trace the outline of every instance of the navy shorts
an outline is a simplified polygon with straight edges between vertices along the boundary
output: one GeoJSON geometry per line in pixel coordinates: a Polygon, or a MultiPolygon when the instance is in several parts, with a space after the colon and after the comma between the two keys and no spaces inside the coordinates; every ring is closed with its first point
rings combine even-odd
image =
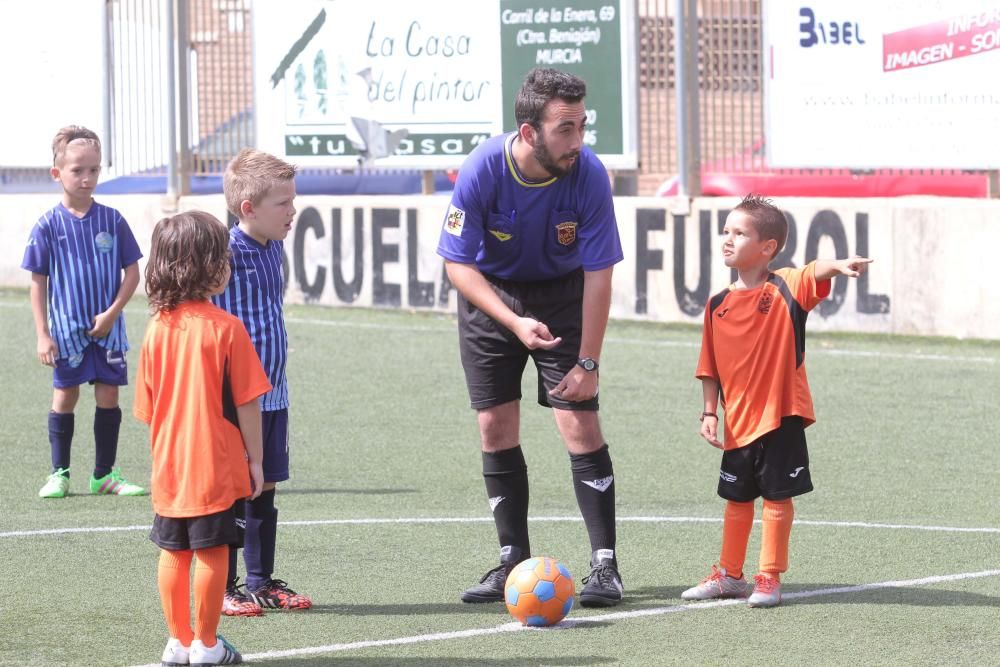
{"type": "Polygon", "coordinates": [[[262,412],[263,460],[262,464],[264,481],[274,483],[289,480],[289,445],[288,408],[262,412]]]}
{"type": "Polygon", "coordinates": [[[241,499],[228,509],[214,514],[196,517],[174,518],[155,515],[149,539],[163,549],[172,551],[205,549],[221,545],[243,546],[245,527],[245,501],[241,499]]]}
{"type": "Polygon", "coordinates": [[[718,493],[724,499],[739,502],[750,502],[761,496],[768,500],[782,500],[812,491],[803,419],[797,416],[783,418],[779,427],[745,446],[723,452],[718,493]]]}
{"type": "Polygon", "coordinates": [[[561,344],[550,350],[530,350],[508,329],[495,321],[459,295],[458,304],[458,318],[460,352],[472,408],[479,410],[521,399],[521,379],[529,357],[533,360],[538,376],[538,403],[543,406],[569,410],[596,411],[599,406],[597,397],[581,402],[566,401],[548,394],[577,363],[582,331],[583,270],[579,269],[569,274],[552,280],[525,282],[505,280],[488,275],[484,276],[504,303],[517,315],[530,317],[547,325],[553,336],[563,338],[561,344]]]}
{"type": "Polygon", "coordinates": [[[74,387],[87,383],[99,383],[118,386],[127,385],[127,368],[125,352],[105,349],[96,343],[90,343],[82,353],[69,358],[56,359],[56,366],[53,372],[53,388],[67,388],[74,387]]]}

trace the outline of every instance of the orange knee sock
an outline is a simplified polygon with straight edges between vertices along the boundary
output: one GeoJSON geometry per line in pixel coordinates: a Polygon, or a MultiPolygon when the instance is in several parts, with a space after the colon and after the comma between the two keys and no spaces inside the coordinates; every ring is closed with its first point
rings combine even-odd
{"type": "Polygon", "coordinates": [[[721,554],[719,563],[720,567],[726,570],[728,575],[737,578],[742,576],[748,541],[753,524],[754,510],[754,502],[740,502],[728,501],[724,513],[723,534],[721,554]]]}
{"type": "Polygon", "coordinates": [[[185,646],[190,646],[193,636],[190,619],[190,568],[193,552],[189,550],[173,551],[161,549],[158,570],[158,585],[163,610],[170,636],[177,639],[185,646]]]}
{"type": "Polygon", "coordinates": [[[194,636],[209,647],[216,645],[216,637],[228,575],[229,545],[218,546],[194,551],[196,561],[194,578],[195,620],[194,636]]]}
{"type": "Polygon", "coordinates": [[[788,567],[788,551],[790,535],[794,516],[793,502],[790,498],[778,501],[764,500],[763,507],[763,526],[760,559],[760,571],[780,581],[780,574],[786,571],[788,567]]]}

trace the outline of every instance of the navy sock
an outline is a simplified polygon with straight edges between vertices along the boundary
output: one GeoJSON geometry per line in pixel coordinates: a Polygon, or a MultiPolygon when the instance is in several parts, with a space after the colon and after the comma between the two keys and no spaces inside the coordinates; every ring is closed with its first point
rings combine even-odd
{"type": "Polygon", "coordinates": [[[117,450],[122,414],[120,407],[110,408],[96,407],[94,421],[94,433],[96,449],[94,476],[97,480],[110,473],[116,460],[117,450]]]}
{"type": "Polygon", "coordinates": [[[274,568],[277,518],[278,510],[274,507],[275,489],[262,492],[259,497],[247,503],[246,524],[246,532],[244,548],[244,557],[247,573],[247,588],[252,591],[266,584],[271,578],[274,568]]]}
{"type": "Polygon", "coordinates": [[[230,545],[229,552],[227,583],[227,589],[236,585],[236,582],[238,578],[237,566],[238,554],[238,547],[230,545]]]}
{"type": "Polygon", "coordinates": [[[530,557],[530,545],[527,521],[529,501],[529,490],[526,464],[521,447],[517,447],[492,453],[482,452],[483,476],[501,547],[501,561],[518,561],[530,557]]]}
{"type": "MultiPolygon", "coordinates": [[[[70,455],[75,423],[73,413],[58,413],[50,411],[48,415],[48,430],[51,454],[52,472],[61,469],[70,469],[70,455]]],[[[67,471],[66,476],[70,476],[67,471]]]]}
{"type": "Polygon", "coordinates": [[[614,550],[616,541],[615,510],[615,490],[613,469],[608,447],[606,443],[601,449],[589,454],[570,454],[575,493],[580,510],[585,522],[593,551],[604,549],[614,550]]]}

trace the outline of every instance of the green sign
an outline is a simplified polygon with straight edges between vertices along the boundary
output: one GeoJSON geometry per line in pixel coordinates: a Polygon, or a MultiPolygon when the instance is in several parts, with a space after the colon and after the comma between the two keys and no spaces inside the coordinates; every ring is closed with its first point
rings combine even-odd
{"type": "Polygon", "coordinates": [[[594,152],[604,156],[636,156],[629,136],[631,123],[625,114],[623,101],[630,97],[633,88],[627,80],[628,69],[622,58],[623,7],[632,4],[627,0],[574,0],[570,3],[523,0],[500,0],[503,107],[503,126],[505,131],[515,130],[514,99],[526,73],[534,67],[551,67],[573,73],[587,82],[587,126],[584,141],[594,152]]]}

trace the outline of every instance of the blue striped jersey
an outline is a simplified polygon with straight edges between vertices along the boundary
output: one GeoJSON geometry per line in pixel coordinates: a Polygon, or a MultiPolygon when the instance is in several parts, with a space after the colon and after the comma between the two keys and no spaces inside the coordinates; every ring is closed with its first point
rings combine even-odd
{"type": "Polygon", "coordinates": [[[92,341],[109,350],[125,352],[129,349],[124,315],[120,314],[107,337],[96,339],[85,333],[93,327],[94,317],[108,309],[117,296],[122,281],[123,269],[138,261],[142,254],[130,228],[120,213],[115,209],[93,202],[85,216],[79,219],[61,203],[42,215],[31,231],[21,265],[22,269],[48,276],[48,322],[50,334],[58,347],[60,358],[69,358],[80,354],[92,341]]]}
{"type": "Polygon", "coordinates": [[[287,335],[283,314],[284,279],[283,270],[283,242],[272,240],[262,245],[241,230],[237,225],[230,230],[231,276],[226,291],[211,299],[216,305],[239,318],[247,330],[273,389],[261,398],[261,410],[268,411],[284,409],[289,405],[288,390],[285,372],[287,352],[287,335]]]}

